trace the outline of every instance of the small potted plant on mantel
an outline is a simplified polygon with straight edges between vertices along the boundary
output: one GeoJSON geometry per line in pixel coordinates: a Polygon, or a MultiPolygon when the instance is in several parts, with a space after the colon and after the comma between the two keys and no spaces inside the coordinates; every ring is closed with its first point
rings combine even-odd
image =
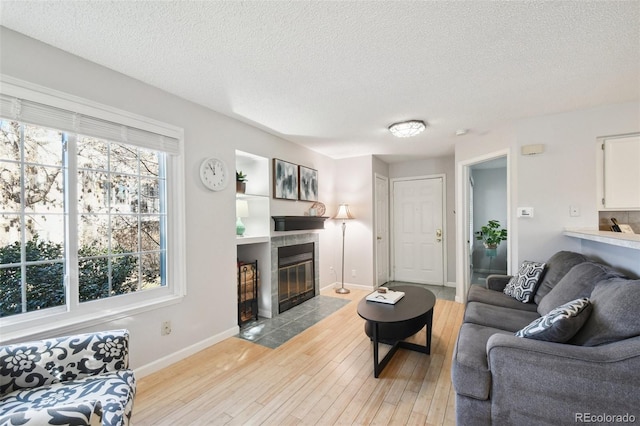
{"type": "Polygon", "coordinates": [[[497,253],[497,248],[501,242],[507,240],[507,230],[501,227],[499,220],[490,220],[487,224],[481,227],[481,229],[475,233],[477,240],[482,240],[485,248],[485,254],[490,257],[495,257],[497,253]]]}
{"type": "Polygon", "coordinates": [[[244,194],[246,190],[246,188],[247,176],[241,171],[236,171],[236,192],[244,194]]]}

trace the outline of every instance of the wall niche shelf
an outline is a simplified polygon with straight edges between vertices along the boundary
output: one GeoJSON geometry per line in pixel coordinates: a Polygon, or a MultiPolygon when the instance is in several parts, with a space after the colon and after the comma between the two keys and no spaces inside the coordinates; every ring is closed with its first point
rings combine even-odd
{"type": "Polygon", "coordinates": [[[264,243],[268,243],[271,237],[267,236],[237,236],[236,239],[236,243],[238,246],[243,245],[255,244],[264,243]]]}
{"type": "Polygon", "coordinates": [[[615,232],[586,229],[565,229],[563,233],[565,236],[603,243],[616,246],[640,250],[640,234],[631,234],[615,232]]]}
{"type": "Polygon", "coordinates": [[[241,151],[236,151],[236,171],[241,171],[247,176],[246,189],[245,193],[236,193],[236,199],[246,201],[248,209],[249,216],[241,219],[246,228],[244,237],[237,237],[237,245],[242,245],[251,244],[259,242],[265,242],[264,237],[268,239],[270,232],[270,200],[269,183],[269,159],[253,154],[241,151]]]}
{"type": "Polygon", "coordinates": [[[257,260],[259,277],[258,290],[258,315],[265,317],[271,317],[272,313],[271,304],[271,256],[270,233],[271,220],[270,207],[270,162],[269,158],[242,151],[236,150],[236,171],[242,171],[247,177],[245,193],[236,193],[236,200],[245,200],[248,206],[248,217],[243,217],[242,221],[246,228],[244,236],[236,236],[236,249],[238,261],[251,263],[257,260]]]}

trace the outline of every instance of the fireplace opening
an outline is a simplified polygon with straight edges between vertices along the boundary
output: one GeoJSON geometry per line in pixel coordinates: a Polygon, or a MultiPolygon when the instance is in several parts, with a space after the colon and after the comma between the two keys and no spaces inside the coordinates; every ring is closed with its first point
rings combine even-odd
{"type": "Polygon", "coordinates": [[[315,296],[315,285],[314,281],[315,273],[314,243],[307,243],[305,244],[291,245],[278,248],[278,304],[279,314],[315,296]]]}

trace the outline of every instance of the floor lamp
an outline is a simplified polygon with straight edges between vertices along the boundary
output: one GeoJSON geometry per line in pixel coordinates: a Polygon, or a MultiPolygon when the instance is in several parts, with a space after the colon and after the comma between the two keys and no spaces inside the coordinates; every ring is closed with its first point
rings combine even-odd
{"type": "Polygon", "coordinates": [[[336,293],[342,294],[346,294],[350,293],[350,290],[344,287],[344,244],[345,240],[346,220],[352,219],[354,218],[349,211],[348,204],[340,204],[338,211],[334,218],[335,219],[342,219],[342,278],[341,287],[336,289],[336,293]]]}

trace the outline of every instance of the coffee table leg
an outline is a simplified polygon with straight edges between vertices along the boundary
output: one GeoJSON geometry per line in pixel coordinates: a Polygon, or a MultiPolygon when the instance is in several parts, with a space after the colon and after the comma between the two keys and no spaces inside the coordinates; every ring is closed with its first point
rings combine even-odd
{"type": "Polygon", "coordinates": [[[374,373],[374,377],[378,379],[379,373],[379,369],[378,360],[379,356],[378,347],[378,322],[372,322],[373,336],[372,335],[373,345],[373,351],[374,373]]]}
{"type": "Polygon", "coordinates": [[[425,326],[426,332],[426,354],[430,354],[431,343],[432,333],[433,311],[433,308],[428,312],[427,316],[426,327],[425,326]]]}

